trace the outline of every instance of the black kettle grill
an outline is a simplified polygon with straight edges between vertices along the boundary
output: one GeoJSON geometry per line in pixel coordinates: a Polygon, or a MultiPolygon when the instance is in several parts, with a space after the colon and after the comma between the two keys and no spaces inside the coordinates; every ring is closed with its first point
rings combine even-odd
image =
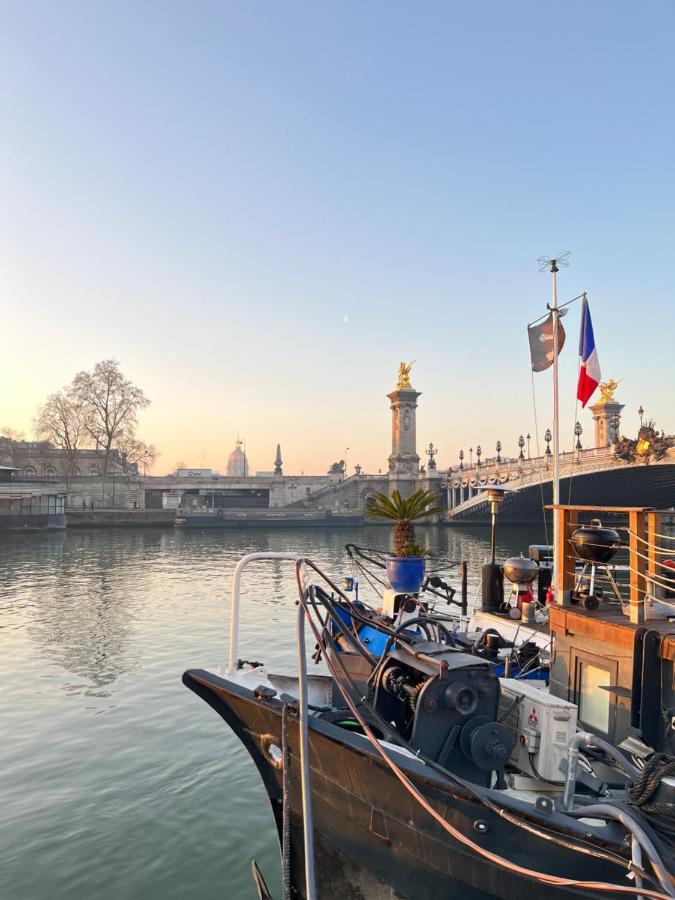
{"type": "Polygon", "coordinates": [[[571,542],[578,559],[594,564],[608,564],[622,545],[618,532],[613,529],[602,526],[600,520],[594,518],[590,523],[578,527],[571,536],[571,542]]]}

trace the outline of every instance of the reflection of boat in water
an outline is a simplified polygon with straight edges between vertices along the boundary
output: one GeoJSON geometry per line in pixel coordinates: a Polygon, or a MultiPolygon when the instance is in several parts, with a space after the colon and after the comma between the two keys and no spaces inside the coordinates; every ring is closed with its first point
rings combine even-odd
{"type": "Polygon", "coordinates": [[[324,577],[313,563],[290,554],[253,554],[240,562],[235,572],[229,666],[217,671],[189,670],[183,682],[214,708],[241,739],[259,770],[272,805],[282,846],[285,897],[445,897],[470,898],[563,897],[674,896],[675,760],[663,754],[671,751],[675,639],[667,617],[636,629],[615,604],[603,602],[599,610],[562,606],[552,612],[550,630],[544,621],[525,622],[495,612],[450,616],[433,607],[433,595],[385,596],[376,610],[324,577]],[[299,585],[298,678],[273,675],[262,663],[237,660],[239,584],[243,568],[253,559],[282,557],[296,564],[299,585]],[[329,674],[308,676],[305,669],[304,629],[307,624],[316,643],[315,659],[325,661],[329,674]],[[551,663],[551,690],[545,689],[551,663]]]}

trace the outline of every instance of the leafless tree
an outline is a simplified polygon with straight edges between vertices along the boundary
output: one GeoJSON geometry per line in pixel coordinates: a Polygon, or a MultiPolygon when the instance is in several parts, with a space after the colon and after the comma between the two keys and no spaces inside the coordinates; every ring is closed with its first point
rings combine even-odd
{"type": "Polygon", "coordinates": [[[97,363],[92,372],[82,371],[76,375],[72,385],[72,389],[84,413],[85,428],[96,446],[101,448],[104,458],[103,474],[107,474],[112,449],[125,434],[133,434],[136,424],[139,410],[146,408],[150,402],[141,389],[123,375],[116,360],[110,359],[97,363]]]}
{"type": "Polygon", "coordinates": [[[35,432],[38,437],[49,442],[64,453],[66,460],[66,480],[69,480],[75,468],[77,452],[87,435],[85,412],[77,396],[70,387],[49,396],[44,404],[39,408],[34,421],[35,432]]]}
{"type": "Polygon", "coordinates": [[[20,461],[20,456],[22,452],[16,445],[25,440],[24,432],[20,431],[9,426],[2,426],[0,429],[0,464],[17,468],[20,461]]]}
{"type": "Polygon", "coordinates": [[[133,432],[123,433],[116,443],[116,448],[118,452],[123,472],[128,473],[135,466],[142,468],[145,473],[146,468],[153,466],[159,454],[154,445],[148,444],[137,438],[133,432]]]}

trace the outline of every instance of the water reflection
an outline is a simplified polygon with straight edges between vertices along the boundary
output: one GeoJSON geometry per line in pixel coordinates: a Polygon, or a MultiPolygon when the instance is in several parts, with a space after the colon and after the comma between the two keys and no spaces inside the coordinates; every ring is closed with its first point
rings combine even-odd
{"type": "MultiPolygon", "coordinates": [[[[233,567],[243,554],[259,550],[294,550],[311,558],[336,581],[349,572],[343,545],[348,542],[388,549],[392,532],[378,527],[365,529],[294,529],[188,532],[169,529],[71,530],[59,534],[0,535],[0,662],[3,680],[3,740],[0,744],[0,769],[5,777],[0,842],[4,850],[3,895],[18,900],[51,900],[55,897],[140,898],[150,900],[242,898],[251,896],[250,872],[243,860],[256,856],[278,897],[279,854],[274,822],[254,765],[217,716],[181,686],[180,675],[185,667],[219,665],[225,657],[229,590],[233,567]]],[[[251,565],[242,584],[240,655],[263,659],[277,671],[294,665],[295,577],[292,563],[251,565]]],[[[419,535],[434,556],[432,566],[446,572],[445,561],[466,559],[470,564],[470,599],[476,592],[480,567],[490,547],[488,530],[422,528],[419,535]]],[[[521,529],[498,533],[498,553],[503,557],[542,539],[521,529]]],[[[458,586],[453,569],[449,581],[458,586]]],[[[376,598],[364,588],[365,599],[376,598]]]]}

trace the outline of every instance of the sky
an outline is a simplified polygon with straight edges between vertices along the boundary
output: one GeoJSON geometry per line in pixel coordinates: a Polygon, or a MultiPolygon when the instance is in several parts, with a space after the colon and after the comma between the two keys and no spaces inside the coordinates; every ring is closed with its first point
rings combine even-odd
{"type": "MultiPolygon", "coordinates": [[[[432,440],[440,467],[458,464],[458,451],[481,444],[487,457],[500,439],[504,454],[516,456],[518,435],[536,430],[526,324],[545,312],[551,277],[537,270],[536,258],[571,250],[571,265],[558,276],[560,302],[588,292],[603,377],[622,379],[623,432],[635,434],[640,403],[665,431],[675,432],[672,273],[675,197],[675,117],[673,113],[675,7],[670,0],[552,4],[419,2],[133,2],[1,0],[0,83],[0,425],[31,432],[36,407],[80,371],[112,356],[153,402],[140,418],[140,435],[162,451],[154,472],[169,472],[178,463],[222,469],[238,435],[244,437],[252,470],[271,470],[278,442],[287,473],[321,473],[343,456],[371,472],[386,468],[391,431],[388,399],[401,360],[415,360],[411,378],[419,397],[418,453],[432,440]]],[[[560,360],[562,445],[571,446],[575,412],[579,303],[564,320],[569,336],[560,360]]],[[[551,378],[546,372],[533,378],[539,432],[551,424],[551,378]]],[[[586,441],[591,442],[591,414],[578,410],[586,441]]]]}

